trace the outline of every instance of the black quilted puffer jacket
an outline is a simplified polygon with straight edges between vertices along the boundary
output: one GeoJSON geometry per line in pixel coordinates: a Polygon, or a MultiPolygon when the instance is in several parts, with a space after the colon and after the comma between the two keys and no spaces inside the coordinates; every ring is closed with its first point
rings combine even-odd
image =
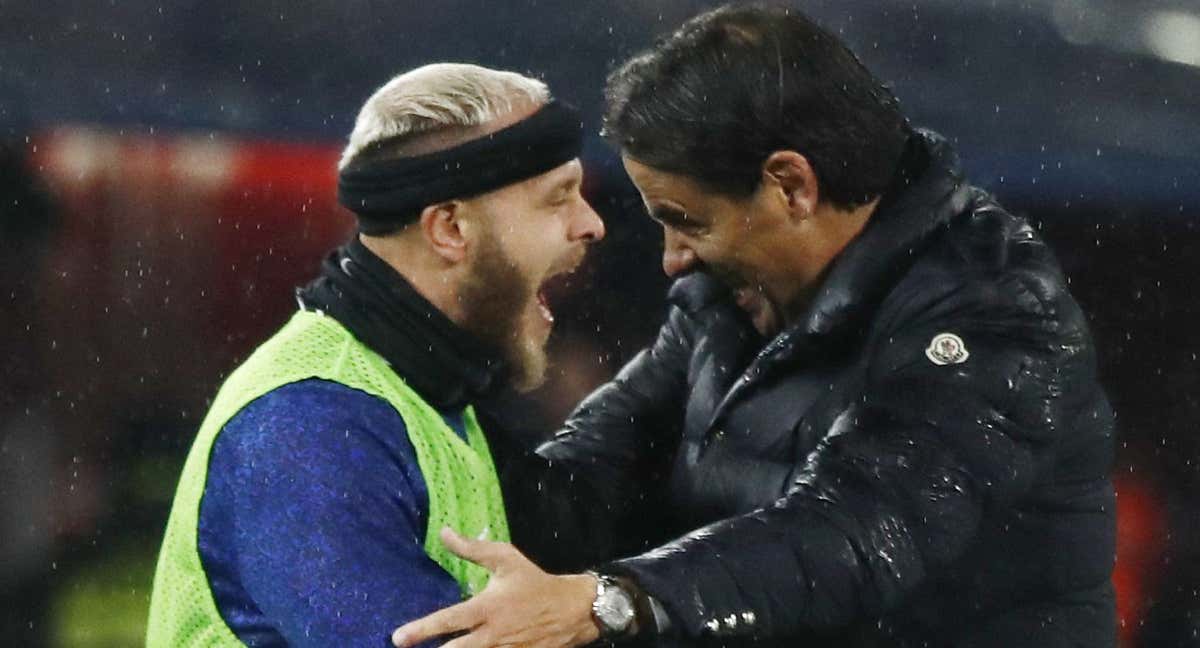
{"type": "Polygon", "coordinates": [[[582,403],[557,437],[537,450],[553,467],[540,481],[527,471],[518,478],[549,496],[549,509],[510,500],[510,511],[529,511],[513,538],[546,564],[567,569],[640,551],[600,569],[630,576],[666,608],[682,643],[860,646],[1114,646],[1115,616],[1110,574],[1114,559],[1113,414],[1098,381],[1089,329],[1051,253],[1029,225],[962,180],[952,148],[934,134],[921,132],[909,155],[910,181],[887,195],[866,228],[836,260],[804,318],[764,345],[716,282],[698,274],[681,279],[671,288],[669,316],[656,342],[582,403]]]}

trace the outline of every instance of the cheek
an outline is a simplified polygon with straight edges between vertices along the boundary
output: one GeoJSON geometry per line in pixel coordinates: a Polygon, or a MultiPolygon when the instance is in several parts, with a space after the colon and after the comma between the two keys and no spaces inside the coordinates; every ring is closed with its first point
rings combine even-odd
{"type": "Polygon", "coordinates": [[[527,276],[540,281],[551,267],[560,261],[562,256],[569,252],[571,245],[567,242],[566,233],[559,221],[555,219],[540,226],[529,229],[521,250],[516,259],[528,272],[527,276]]]}
{"type": "Polygon", "coordinates": [[[720,269],[721,272],[739,277],[746,277],[748,266],[742,250],[738,243],[729,241],[717,241],[713,240],[701,245],[696,245],[693,249],[699,259],[706,265],[720,269]]]}
{"type": "Polygon", "coordinates": [[[507,262],[515,268],[523,279],[530,280],[537,275],[539,267],[547,255],[546,246],[541,233],[534,227],[525,225],[514,229],[506,235],[502,244],[507,262]]]}
{"type": "Polygon", "coordinates": [[[548,256],[548,250],[552,249],[555,242],[565,240],[565,234],[562,227],[562,220],[556,214],[549,214],[539,211],[529,212],[509,233],[511,248],[515,253],[530,255],[536,257],[548,256]]]}
{"type": "Polygon", "coordinates": [[[516,256],[512,260],[521,279],[524,296],[536,305],[536,295],[542,287],[542,283],[547,278],[554,258],[544,250],[528,250],[522,255],[516,256]]]}
{"type": "Polygon", "coordinates": [[[771,274],[771,270],[779,262],[771,246],[775,243],[774,237],[771,233],[764,231],[760,232],[752,229],[741,233],[729,247],[731,252],[729,262],[737,268],[739,272],[748,277],[752,277],[759,281],[763,281],[771,274]]]}

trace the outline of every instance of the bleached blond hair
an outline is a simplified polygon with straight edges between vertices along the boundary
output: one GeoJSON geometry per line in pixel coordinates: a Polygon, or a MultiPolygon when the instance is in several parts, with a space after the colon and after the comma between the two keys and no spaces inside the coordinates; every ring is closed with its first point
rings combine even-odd
{"type": "Polygon", "coordinates": [[[485,124],[514,110],[521,105],[538,105],[550,101],[550,91],[544,82],[517,73],[491,69],[471,64],[449,63],[436,63],[420,67],[395,77],[381,87],[365,102],[356,119],[355,125],[338,164],[340,171],[365,149],[380,142],[406,135],[418,135],[453,129],[465,129],[485,124]]]}

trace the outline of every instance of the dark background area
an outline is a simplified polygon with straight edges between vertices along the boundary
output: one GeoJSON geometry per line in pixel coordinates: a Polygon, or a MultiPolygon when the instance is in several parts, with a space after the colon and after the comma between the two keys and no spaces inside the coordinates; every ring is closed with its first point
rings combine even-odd
{"type": "MultiPolygon", "coordinates": [[[[614,154],[597,137],[604,76],[614,65],[711,3],[692,0],[577,2],[558,0],[404,2],[124,2],[0,0],[0,492],[0,636],[13,645],[120,646],[140,644],[153,564],[181,461],[221,378],[291,313],[293,287],[312,275],[323,253],[350,234],[353,221],[333,203],[334,162],[361,102],[392,75],[429,61],[466,61],[533,74],[583,110],[591,135],[586,146],[587,192],[609,229],[559,309],[550,385],[509,412],[531,435],[547,433],[574,402],[647,342],[664,314],[659,234],[647,219],[614,154]]],[[[1117,569],[1123,646],[1200,645],[1200,506],[1197,502],[1200,408],[1197,351],[1200,190],[1200,6],[1192,0],[916,0],[790,2],[841,35],[896,92],[914,122],[955,140],[971,177],[1037,225],[1054,246],[1094,327],[1103,378],[1118,412],[1121,436],[1117,461],[1120,550],[1117,569]]]]}

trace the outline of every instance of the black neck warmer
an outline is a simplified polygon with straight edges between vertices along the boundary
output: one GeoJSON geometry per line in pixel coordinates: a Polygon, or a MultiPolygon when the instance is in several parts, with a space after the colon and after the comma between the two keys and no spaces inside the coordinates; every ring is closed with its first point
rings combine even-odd
{"type": "Polygon", "coordinates": [[[499,354],[456,325],[415,290],[403,276],[364,246],[356,235],[351,242],[331,253],[323,263],[320,277],[296,292],[302,309],[322,312],[334,318],[364,344],[383,357],[399,375],[431,405],[440,410],[460,409],[469,403],[492,395],[502,388],[507,376],[507,369],[499,354]]]}

